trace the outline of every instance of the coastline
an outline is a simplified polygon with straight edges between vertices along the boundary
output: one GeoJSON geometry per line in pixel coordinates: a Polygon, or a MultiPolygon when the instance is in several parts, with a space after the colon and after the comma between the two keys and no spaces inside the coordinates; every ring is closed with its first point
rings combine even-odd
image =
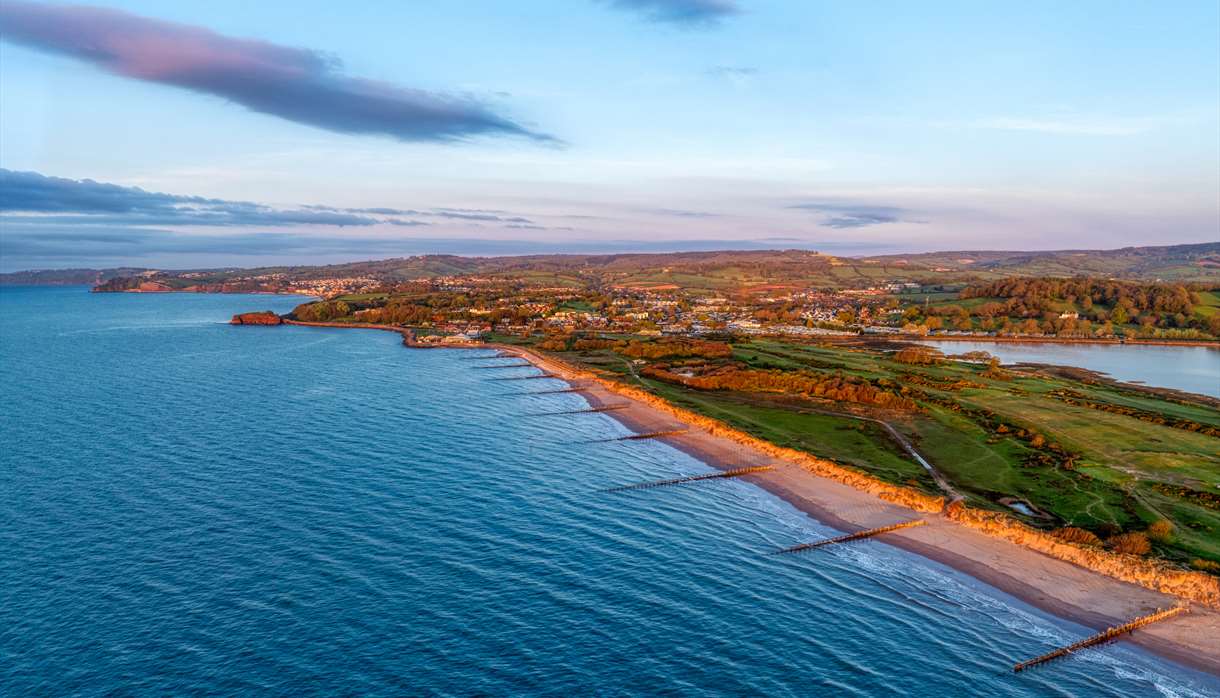
{"type": "MultiPolygon", "coordinates": [[[[660,440],[717,469],[729,469],[746,465],[772,464],[774,471],[742,478],[764,489],[821,522],[848,532],[915,518],[924,518],[926,525],[889,534],[879,540],[947,566],[1052,615],[1099,630],[1181,602],[1180,598],[1080,566],[945,516],[939,499],[920,494],[909,500],[885,490],[905,490],[896,486],[871,491],[862,483],[818,473],[808,462],[816,458],[786,459],[779,448],[757,448],[752,437],[730,439],[730,428],[706,428],[711,419],[683,417],[681,408],[660,409],[655,403],[669,404],[657,398],[641,399],[632,387],[618,386],[557,360],[522,347],[489,343],[441,347],[415,344],[408,329],[389,325],[287,321],[290,325],[390,331],[400,334],[406,347],[426,348],[493,349],[525,360],[573,386],[592,407],[627,403],[627,407],[605,413],[635,433],[651,433],[685,427],[685,433],[664,437],[660,440]]],[[[1142,630],[1123,639],[1178,664],[1220,677],[1220,667],[1220,611],[1193,602],[1190,614],[1142,630]]]]}
{"type": "MultiPolygon", "coordinates": [[[[960,524],[938,512],[918,511],[808,470],[801,465],[710,432],[588,378],[559,361],[513,345],[482,345],[519,357],[575,386],[592,407],[628,402],[631,406],[604,413],[638,434],[673,429],[677,421],[689,430],[681,435],[662,437],[662,441],[717,469],[741,468],[743,456],[756,458],[750,465],[771,464],[777,467],[772,472],[742,478],[770,492],[819,521],[840,530],[854,531],[922,517],[927,525],[885,535],[878,540],[945,565],[1050,614],[1099,630],[1181,602],[1178,597],[1126,582],[960,524]]],[[[1163,624],[1150,626],[1124,638],[1148,651],[1182,665],[1220,677],[1220,645],[1213,640],[1220,635],[1220,611],[1194,603],[1189,614],[1163,624]]]]}

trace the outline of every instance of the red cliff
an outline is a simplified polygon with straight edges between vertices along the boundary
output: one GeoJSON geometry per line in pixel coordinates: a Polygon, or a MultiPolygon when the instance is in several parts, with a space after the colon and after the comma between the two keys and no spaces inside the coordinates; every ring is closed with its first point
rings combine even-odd
{"type": "Polygon", "coordinates": [[[255,312],[238,314],[233,316],[230,322],[233,325],[279,325],[284,322],[279,316],[270,311],[264,311],[260,312],[255,312]]]}

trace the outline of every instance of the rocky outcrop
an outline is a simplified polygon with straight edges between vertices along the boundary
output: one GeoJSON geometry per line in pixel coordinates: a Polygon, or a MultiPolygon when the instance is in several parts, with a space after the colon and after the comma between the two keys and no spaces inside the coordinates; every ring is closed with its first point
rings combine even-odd
{"type": "Polygon", "coordinates": [[[278,325],[283,324],[282,318],[273,312],[269,311],[263,311],[238,314],[233,316],[230,322],[233,325],[278,325]]]}

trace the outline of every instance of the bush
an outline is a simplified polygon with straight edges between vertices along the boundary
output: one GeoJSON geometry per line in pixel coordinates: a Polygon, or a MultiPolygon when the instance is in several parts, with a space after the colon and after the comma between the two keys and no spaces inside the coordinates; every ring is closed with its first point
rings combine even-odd
{"type": "Polygon", "coordinates": [[[537,348],[544,351],[568,351],[573,340],[572,335],[555,335],[548,338],[537,345],[537,348]]]}
{"type": "Polygon", "coordinates": [[[1145,555],[1151,551],[1151,545],[1146,535],[1142,533],[1135,532],[1120,534],[1109,539],[1107,543],[1114,552],[1133,555],[1145,555]]]}
{"type": "Polygon", "coordinates": [[[1054,535],[1065,542],[1083,545],[1097,546],[1101,546],[1101,540],[1098,536],[1091,532],[1077,527],[1065,527],[1054,531],[1054,535]]]}
{"type": "Polygon", "coordinates": [[[1158,520],[1148,527],[1147,536],[1154,541],[1162,543],[1168,542],[1171,538],[1173,534],[1173,526],[1168,520],[1158,520]]]}
{"type": "Polygon", "coordinates": [[[1192,568],[1203,571],[1215,573],[1220,573],[1220,563],[1211,560],[1207,560],[1200,558],[1195,558],[1190,563],[1192,568]]]}
{"type": "Polygon", "coordinates": [[[722,359],[732,357],[732,347],[726,343],[691,339],[665,339],[654,342],[632,341],[618,352],[632,358],[658,359],[671,358],[694,358],[722,359]]]}
{"type": "Polygon", "coordinates": [[[725,367],[706,374],[690,377],[671,372],[655,364],[640,371],[646,376],[702,390],[726,390],[746,392],[770,392],[801,395],[829,400],[874,405],[891,409],[914,410],[918,407],[915,401],[892,391],[874,386],[864,379],[804,371],[744,370],[733,367],[725,367]]]}
{"type": "Polygon", "coordinates": [[[921,346],[915,346],[902,349],[892,355],[893,360],[900,363],[915,365],[938,365],[944,363],[945,359],[943,353],[936,349],[931,347],[921,346]]]}

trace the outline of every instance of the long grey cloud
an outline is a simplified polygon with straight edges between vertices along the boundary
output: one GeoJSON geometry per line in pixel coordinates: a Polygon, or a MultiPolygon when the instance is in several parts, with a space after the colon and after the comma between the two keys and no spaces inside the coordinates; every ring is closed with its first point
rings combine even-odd
{"type": "Polygon", "coordinates": [[[899,207],[858,204],[848,204],[832,202],[809,202],[790,206],[789,208],[814,211],[826,215],[820,225],[837,229],[846,229],[866,227],[876,225],[901,222],[916,222],[904,219],[908,211],[899,207]]]}
{"type": "Polygon", "coordinates": [[[656,252],[730,249],[815,249],[810,243],[787,241],[783,244],[754,240],[699,240],[677,241],[634,240],[578,240],[556,241],[509,239],[351,237],[286,233],[184,234],[169,230],[118,228],[105,231],[91,231],[72,226],[29,229],[17,225],[0,238],[0,264],[6,271],[43,265],[52,267],[79,266],[133,262],[169,254],[181,265],[199,256],[263,257],[273,260],[293,256],[305,258],[316,264],[319,258],[365,259],[377,256],[423,254],[494,255],[656,252]]]}
{"type": "Polygon", "coordinates": [[[512,214],[502,210],[450,208],[439,207],[428,210],[422,210],[376,207],[354,208],[339,208],[317,205],[310,205],[303,208],[316,211],[343,212],[357,214],[372,214],[398,216],[428,216],[449,219],[480,222],[533,223],[530,219],[512,214]]]}
{"type": "Polygon", "coordinates": [[[639,13],[650,21],[668,23],[687,26],[703,26],[714,25],[722,20],[737,14],[741,11],[736,0],[607,0],[611,6],[620,9],[639,13]]]}
{"type": "Polygon", "coordinates": [[[17,0],[0,2],[0,34],[5,40],[88,62],[107,72],[134,79],[163,84],[221,97],[257,112],[340,133],[384,135],[405,141],[454,141],[482,135],[520,136],[542,142],[559,143],[554,137],[529,129],[472,99],[405,87],[344,75],[338,60],[313,50],[225,36],[202,27],[168,22],[105,8],[41,4],[17,0]]]}
{"type": "MultiPolygon", "coordinates": [[[[281,226],[292,225],[369,226],[383,224],[402,226],[421,226],[429,223],[392,217],[380,218],[347,210],[322,207],[304,207],[297,209],[280,209],[257,203],[154,192],[86,179],[76,180],[0,168],[0,213],[6,221],[39,224],[172,225],[221,226],[281,226]]],[[[393,211],[392,216],[407,214],[397,209],[361,209],[366,212],[393,211]]]]}

